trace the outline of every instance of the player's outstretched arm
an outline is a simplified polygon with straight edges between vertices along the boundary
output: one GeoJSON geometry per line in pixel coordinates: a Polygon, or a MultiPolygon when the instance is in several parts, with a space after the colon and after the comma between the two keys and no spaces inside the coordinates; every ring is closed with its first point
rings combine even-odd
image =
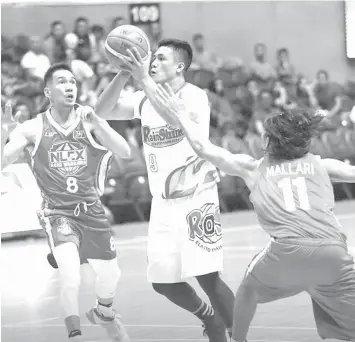
{"type": "Polygon", "coordinates": [[[326,169],[331,180],[334,182],[355,183],[355,166],[350,165],[341,161],[334,159],[327,158],[325,159],[321,159],[321,163],[325,168],[326,169]]]}
{"type": "Polygon", "coordinates": [[[125,99],[120,97],[121,91],[122,91],[130,76],[129,72],[121,70],[114,78],[102,93],[99,97],[97,102],[95,106],[95,113],[99,116],[105,119],[112,120],[129,120],[134,118],[134,102],[129,98],[125,99]]]}
{"type": "Polygon", "coordinates": [[[2,157],[1,164],[2,169],[11,164],[15,162],[19,157],[26,147],[32,143],[31,139],[29,138],[29,134],[30,126],[28,122],[24,122],[23,124],[18,125],[10,135],[10,141],[4,146],[3,151],[2,157]]]}
{"type": "Polygon", "coordinates": [[[99,140],[100,144],[108,149],[118,156],[118,157],[126,159],[131,157],[131,149],[126,141],[121,135],[111,128],[107,121],[97,116],[91,107],[85,106],[83,110],[84,119],[90,126],[90,130],[94,133],[95,137],[99,140]]]}
{"type": "Polygon", "coordinates": [[[30,125],[27,121],[24,124],[20,125],[16,122],[12,114],[12,107],[10,102],[8,102],[5,107],[5,112],[4,114],[1,107],[1,117],[2,121],[1,126],[1,169],[2,169],[16,161],[24,149],[30,142],[29,137],[30,125]],[[11,131],[9,126],[15,126],[15,128],[11,131]],[[10,137],[10,141],[6,144],[9,137],[10,137]]]}
{"type": "Polygon", "coordinates": [[[186,137],[189,141],[196,154],[201,158],[209,161],[226,174],[237,176],[245,179],[249,174],[257,168],[258,162],[251,156],[244,154],[233,154],[227,150],[213,144],[201,135],[192,135],[197,133],[194,127],[195,124],[191,121],[187,115],[181,115],[179,121],[186,137]]]}

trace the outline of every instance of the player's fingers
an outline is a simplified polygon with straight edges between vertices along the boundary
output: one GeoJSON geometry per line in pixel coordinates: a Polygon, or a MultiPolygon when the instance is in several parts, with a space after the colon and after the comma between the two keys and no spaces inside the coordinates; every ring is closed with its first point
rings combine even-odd
{"type": "Polygon", "coordinates": [[[167,102],[169,100],[169,96],[168,94],[161,84],[158,84],[157,88],[157,92],[162,99],[167,102]]]}
{"type": "Polygon", "coordinates": [[[138,62],[141,63],[142,63],[142,58],[137,48],[135,47],[133,47],[132,52],[135,56],[138,62]]]}
{"type": "Polygon", "coordinates": [[[139,62],[136,57],[134,53],[129,49],[126,50],[132,60],[133,64],[138,65],[139,63],[139,62]]]}
{"type": "Polygon", "coordinates": [[[169,84],[167,83],[165,83],[164,86],[168,94],[172,97],[176,96],[175,95],[174,91],[173,90],[169,84]]]}
{"type": "Polygon", "coordinates": [[[123,56],[119,57],[118,58],[121,65],[119,66],[130,70],[132,70],[133,65],[133,61],[130,58],[123,56]]]}
{"type": "Polygon", "coordinates": [[[4,115],[6,119],[11,119],[12,121],[12,106],[10,101],[7,101],[5,105],[5,110],[4,115]]]}
{"type": "Polygon", "coordinates": [[[19,109],[19,112],[18,110],[12,118],[12,121],[16,123],[19,123],[19,119],[21,115],[21,111],[19,109]]]}

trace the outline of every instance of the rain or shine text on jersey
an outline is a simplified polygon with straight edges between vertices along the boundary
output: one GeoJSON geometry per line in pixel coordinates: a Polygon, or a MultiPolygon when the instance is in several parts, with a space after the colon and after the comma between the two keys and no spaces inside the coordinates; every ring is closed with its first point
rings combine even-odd
{"type": "MultiPolygon", "coordinates": [[[[141,119],[142,129],[142,137],[144,149],[144,153],[147,166],[150,190],[153,197],[173,198],[177,198],[194,195],[200,191],[214,186],[219,179],[216,168],[210,163],[198,157],[185,137],[181,128],[170,126],[155,110],[143,92],[136,92],[134,100],[136,104],[135,113],[135,117],[141,119]]],[[[189,83],[185,83],[176,93],[184,104],[187,113],[192,113],[198,118],[199,122],[197,129],[204,132],[209,137],[210,111],[207,94],[201,89],[189,83]]]]}
{"type": "Polygon", "coordinates": [[[302,158],[273,164],[266,156],[259,166],[260,177],[252,189],[250,197],[252,201],[260,223],[264,230],[274,238],[305,238],[331,240],[344,242],[346,238],[341,231],[341,227],[333,212],[335,202],[332,184],[326,171],[320,163],[319,158],[311,154],[308,154],[302,158]]]}
{"type": "MultiPolygon", "coordinates": [[[[65,129],[58,124],[53,118],[49,111],[38,115],[38,123],[41,127],[32,153],[32,168],[39,187],[49,207],[63,209],[72,207],[81,202],[91,203],[98,200],[104,189],[104,184],[108,167],[112,153],[95,141],[87,125],[82,121],[79,112],[76,119],[71,126],[65,129]]],[[[78,107],[77,112],[81,109],[78,107]]]]}

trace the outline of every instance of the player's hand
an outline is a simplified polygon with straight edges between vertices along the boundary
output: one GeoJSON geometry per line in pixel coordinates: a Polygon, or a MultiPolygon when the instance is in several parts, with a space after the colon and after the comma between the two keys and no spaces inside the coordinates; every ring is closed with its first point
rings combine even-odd
{"type": "Polygon", "coordinates": [[[176,95],[170,86],[170,85],[166,84],[163,86],[160,84],[158,84],[157,89],[157,100],[158,104],[165,113],[173,118],[178,118],[181,113],[185,111],[185,107],[183,103],[180,98],[176,95]]]}
{"type": "Polygon", "coordinates": [[[6,141],[8,138],[10,134],[18,124],[17,119],[20,115],[19,116],[20,112],[19,110],[15,115],[13,115],[12,110],[12,106],[10,101],[8,101],[5,105],[5,110],[3,111],[2,107],[1,110],[1,132],[2,140],[6,141]]]}
{"type": "Polygon", "coordinates": [[[145,77],[149,76],[149,71],[151,59],[151,51],[149,51],[148,55],[143,59],[140,54],[136,47],[127,50],[128,55],[130,56],[125,58],[123,57],[119,60],[124,64],[126,68],[125,69],[130,71],[133,78],[139,82],[143,80],[145,77]]]}
{"type": "Polygon", "coordinates": [[[84,121],[89,123],[94,126],[98,123],[100,122],[101,118],[97,115],[92,107],[88,106],[83,106],[82,111],[82,117],[84,121]]]}

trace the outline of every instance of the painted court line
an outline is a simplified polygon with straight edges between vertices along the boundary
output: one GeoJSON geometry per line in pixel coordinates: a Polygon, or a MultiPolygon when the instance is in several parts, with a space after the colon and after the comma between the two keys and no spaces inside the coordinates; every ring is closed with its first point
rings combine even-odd
{"type": "MultiPolygon", "coordinates": [[[[172,341],[176,342],[180,341],[184,342],[195,341],[202,341],[206,342],[207,341],[206,338],[202,339],[203,338],[198,339],[194,338],[174,339],[160,338],[150,338],[148,339],[131,339],[132,342],[147,342],[168,341],[168,342],[172,341]]],[[[282,341],[276,340],[278,341],[272,340],[248,340],[250,342],[297,342],[295,341],[289,341],[291,340],[286,341],[282,341]]],[[[108,340],[88,340],[88,342],[111,342],[108,340]]]]}
{"type": "MultiPolygon", "coordinates": [[[[2,328],[32,328],[36,327],[47,328],[64,327],[64,324],[38,324],[40,320],[35,321],[21,322],[14,324],[6,324],[2,325],[2,328]]],[[[126,327],[135,328],[155,328],[168,329],[166,328],[173,329],[201,329],[201,325],[163,325],[145,324],[137,325],[125,324],[126,327]]],[[[274,330],[294,330],[311,331],[316,330],[316,328],[306,327],[301,327],[279,326],[264,326],[252,325],[250,329],[267,330],[271,329],[274,330]]],[[[85,327],[100,328],[100,326],[89,324],[81,324],[81,326],[85,327]]],[[[58,316],[57,318],[52,318],[47,320],[45,319],[41,321],[55,320],[60,318],[58,316]]]]}
{"type": "MultiPolygon", "coordinates": [[[[244,231],[262,229],[259,224],[250,224],[248,225],[243,225],[235,227],[236,226],[225,226],[223,230],[223,234],[227,234],[244,231]]],[[[116,242],[116,244],[121,245],[128,245],[146,243],[147,241],[147,236],[135,236],[137,237],[129,238],[123,238],[117,237],[115,238],[116,242]]],[[[342,214],[336,215],[337,218],[341,220],[352,219],[350,218],[355,218],[355,214],[351,213],[349,214],[342,214]]]]}
{"type": "MultiPolygon", "coordinates": [[[[206,338],[202,339],[203,338],[198,339],[194,338],[174,339],[159,338],[159,339],[154,338],[150,338],[148,339],[131,339],[132,342],[146,342],[169,341],[173,342],[172,341],[176,342],[180,341],[184,342],[195,341],[202,341],[206,342],[207,341],[206,338]]],[[[88,340],[88,342],[111,342],[108,340],[88,340]]],[[[267,340],[247,340],[250,342],[270,342],[267,340]]],[[[272,342],[297,342],[295,341],[278,341],[272,340],[272,342]]]]}

